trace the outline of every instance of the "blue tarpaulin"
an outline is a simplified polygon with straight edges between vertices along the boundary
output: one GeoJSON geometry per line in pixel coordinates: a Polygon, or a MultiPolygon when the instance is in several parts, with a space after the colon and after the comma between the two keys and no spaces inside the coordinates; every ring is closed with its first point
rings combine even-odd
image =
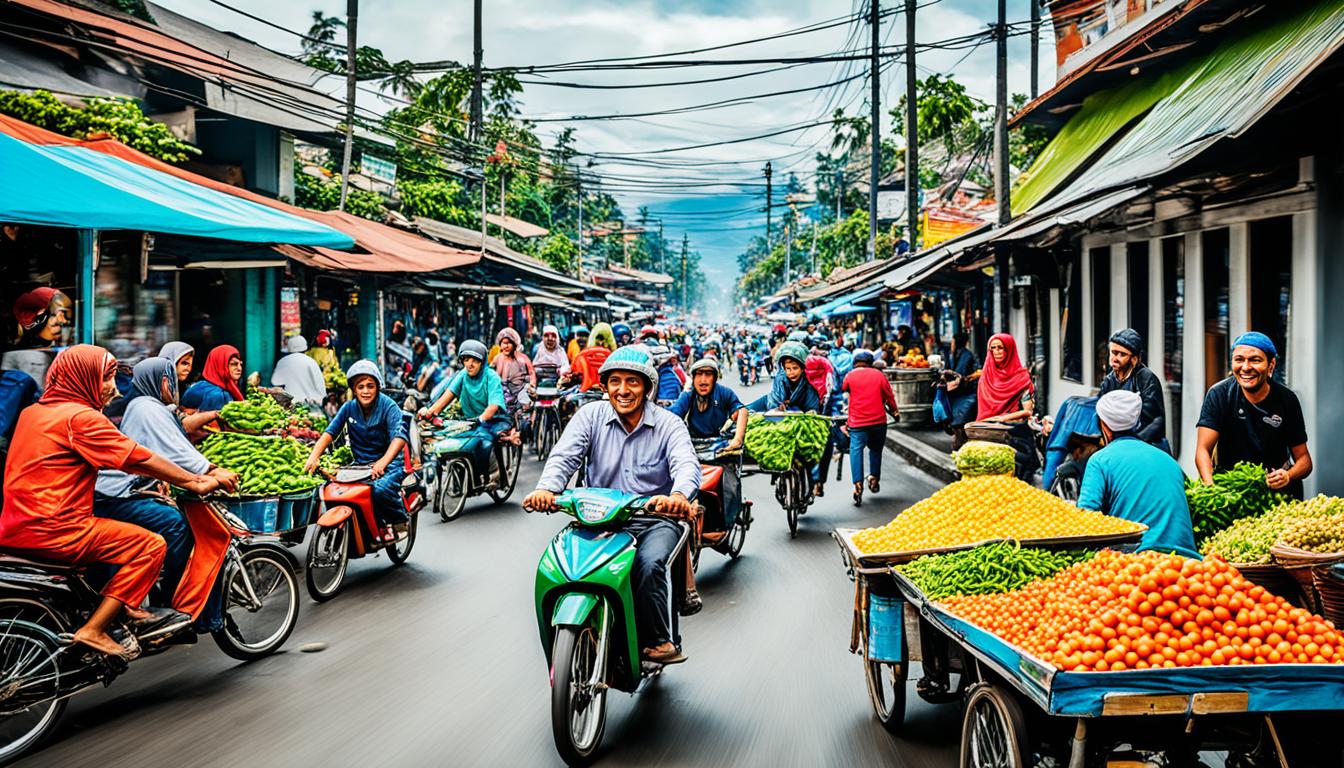
{"type": "Polygon", "coordinates": [[[0,221],[94,230],[138,230],[242,242],[295,244],[341,249],[353,247],[353,238],[335,229],[193,183],[150,168],[80,146],[34,144],[0,133],[0,167],[4,173],[0,189],[0,221]]]}
{"type": "Polygon", "coordinates": [[[1060,465],[1068,455],[1068,441],[1073,434],[1101,435],[1096,409],[1097,397],[1073,396],[1065,400],[1056,416],[1047,446],[1043,474],[1043,483],[1045,488],[1050,488],[1060,465]]]}
{"type": "Polygon", "coordinates": [[[807,315],[811,318],[823,318],[839,314],[852,314],[857,312],[870,311],[871,307],[857,306],[857,303],[876,296],[886,289],[885,283],[877,283],[846,294],[808,310],[807,315]]]}

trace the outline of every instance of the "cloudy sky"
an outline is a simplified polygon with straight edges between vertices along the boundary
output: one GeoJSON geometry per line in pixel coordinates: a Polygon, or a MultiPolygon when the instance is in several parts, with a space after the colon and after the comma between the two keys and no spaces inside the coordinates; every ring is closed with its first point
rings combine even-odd
{"type": "MultiPolygon", "coordinates": [[[[789,95],[750,99],[727,107],[629,119],[539,123],[544,141],[567,124],[576,127],[580,151],[616,155],[595,161],[592,172],[608,179],[630,217],[641,204],[663,220],[666,237],[679,239],[685,231],[704,256],[711,279],[727,284],[736,274],[735,256],[764,225],[762,165],[772,159],[777,184],[794,172],[810,188],[814,154],[826,148],[831,133],[825,125],[716,147],[653,154],[649,151],[741,139],[803,126],[827,118],[838,105],[852,115],[867,109],[867,82],[861,77],[832,87],[789,95]]],[[[870,33],[866,23],[845,18],[866,9],[866,0],[484,0],[483,24],[485,66],[518,66],[678,52],[761,38],[816,25],[816,31],[679,58],[720,59],[812,57],[865,52],[870,33]]],[[[826,62],[781,69],[779,63],[632,71],[576,72],[528,77],[523,98],[524,115],[538,118],[647,113],[834,83],[864,72],[867,62],[826,62]],[[648,84],[747,75],[722,82],[629,89],[580,89],[541,84],[542,80],[599,85],[648,84]]],[[[363,0],[359,26],[360,43],[380,47],[391,60],[472,60],[472,0],[363,0]]],[[[983,31],[996,12],[995,0],[920,0],[918,41],[928,43],[983,31]]],[[[212,0],[156,0],[163,6],[283,52],[298,52],[299,38],[249,19],[212,0]]],[[[994,71],[992,43],[972,50],[931,50],[918,55],[920,75],[952,72],[979,99],[992,100],[994,71]]],[[[306,31],[313,10],[344,16],[343,0],[225,0],[226,4],[294,30],[306,31]]],[[[1010,92],[1027,92],[1029,75],[1027,39],[1022,35],[1009,41],[1010,92]]],[[[903,92],[904,67],[892,66],[881,73],[883,132],[890,136],[891,123],[885,112],[903,92]]],[[[902,14],[885,17],[881,32],[885,45],[903,45],[906,25],[902,14]]],[[[1048,23],[1042,32],[1042,90],[1055,78],[1048,23]]],[[[1027,20],[1030,0],[1009,0],[1008,21],[1027,20]]],[[[897,8],[897,0],[886,0],[882,8],[897,8]]]]}

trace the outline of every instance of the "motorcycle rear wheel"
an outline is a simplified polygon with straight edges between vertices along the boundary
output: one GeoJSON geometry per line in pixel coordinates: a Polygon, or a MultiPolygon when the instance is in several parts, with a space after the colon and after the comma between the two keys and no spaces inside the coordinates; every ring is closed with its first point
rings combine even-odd
{"type": "Polygon", "coordinates": [[[6,687],[23,679],[44,678],[48,675],[57,675],[52,681],[39,683],[32,692],[36,703],[10,711],[13,706],[0,702],[0,763],[6,763],[41,744],[56,728],[67,706],[67,699],[56,699],[59,692],[59,670],[56,666],[55,656],[60,647],[56,635],[67,629],[56,615],[39,602],[20,598],[0,598],[0,687],[6,687]]]}
{"type": "Polygon", "coordinates": [[[561,758],[570,766],[588,765],[596,753],[604,732],[606,715],[606,690],[592,690],[603,681],[597,679],[601,666],[601,656],[607,650],[599,646],[599,639],[593,627],[557,627],[552,653],[551,715],[554,741],[561,758]],[[576,690],[581,685],[585,690],[576,690]]]}
{"type": "Polygon", "coordinates": [[[746,525],[740,516],[746,512],[739,512],[739,517],[729,531],[726,538],[727,543],[726,553],[730,559],[737,559],[740,555],[744,543],[747,530],[746,525]]]}
{"type": "Polygon", "coordinates": [[[241,553],[242,569],[230,573],[222,591],[225,599],[225,627],[212,633],[215,643],[227,656],[244,661],[262,658],[275,652],[284,644],[296,626],[299,612],[299,591],[297,577],[288,556],[265,548],[245,550],[241,553]],[[252,607],[244,576],[250,584],[258,602],[252,607]]]}
{"type": "Polygon", "coordinates": [[[464,509],[466,501],[471,491],[472,479],[472,471],[470,463],[466,458],[458,457],[445,462],[438,474],[438,492],[434,503],[443,522],[450,522],[458,517],[464,509]]]}
{"type": "Polygon", "coordinates": [[[305,574],[306,589],[315,602],[324,602],[336,596],[341,590],[348,567],[350,537],[353,523],[353,519],[348,519],[341,524],[333,527],[319,527],[309,546],[305,574]]]}
{"type": "Polygon", "coordinates": [[[508,442],[500,442],[499,447],[501,469],[505,473],[504,484],[489,491],[489,495],[495,504],[501,504],[508,500],[517,484],[517,478],[521,463],[521,447],[508,442]]]}
{"type": "Polygon", "coordinates": [[[407,537],[387,548],[387,554],[392,563],[397,566],[401,565],[408,559],[415,542],[418,528],[418,513],[411,513],[409,517],[407,537]]]}

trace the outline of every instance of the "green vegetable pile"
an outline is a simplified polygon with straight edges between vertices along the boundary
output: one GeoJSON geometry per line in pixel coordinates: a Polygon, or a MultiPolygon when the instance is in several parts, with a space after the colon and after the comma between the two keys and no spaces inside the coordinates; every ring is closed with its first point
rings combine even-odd
{"type": "Polygon", "coordinates": [[[200,444],[201,453],[214,464],[239,474],[240,480],[238,491],[241,495],[258,496],[271,496],[306,491],[324,483],[320,477],[303,473],[303,468],[310,451],[295,439],[258,436],[241,433],[216,433],[200,444]]]}
{"type": "Polygon", "coordinates": [[[273,398],[263,392],[251,391],[244,400],[230,402],[221,409],[220,417],[230,428],[255,432],[263,432],[273,429],[281,429],[289,423],[290,413],[273,398]]]}
{"type": "Polygon", "coordinates": [[[1016,453],[1013,447],[1009,445],[980,440],[966,442],[959,450],[953,453],[957,468],[964,477],[987,475],[1014,474],[1016,466],[1016,453]]]}
{"type": "Polygon", "coordinates": [[[1206,555],[1216,555],[1231,563],[1238,564],[1267,564],[1271,561],[1270,550],[1288,526],[1301,520],[1344,514],[1344,499],[1319,495],[1309,500],[1284,502],[1262,515],[1237,520],[1230,526],[1214,534],[1204,542],[1200,552],[1206,555]]]}
{"type": "Polygon", "coordinates": [[[1318,553],[1333,553],[1344,552],[1344,514],[1338,514],[1333,516],[1303,519],[1294,521],[1286,527],[1278,542],[1287,546],[1318,553]]]}
{"type": "Polygon", "coordinates": [[[1285,495],[1272,491],[1266,483],[1264,468],[1256,463],[1240,462],[1233,469],[1213,475],[1213,485],[1205,485],[1197,478],[1188,478],[1186,482],[1186,494],[1196,541],[1201,543],[1237,520],[1262,514],[1286,499],[1285,495]]]}
{"type": "Polygon", "coordinates": [[[755,415],[749,420],[745,440],[746,449],[755,461],[765,470],[775,472],[785,471],[792,468],[795,458],[805,465],[812,465],[818,462],[829,441],[831,422],[824,417],[805,415],[795,415],[772,422],[760,415],[755,415]]]}
{"type": "Polygon", "coordinates": [[[894,569],[908,578],[931,600],[940,600],[956,596],[1004,593],[1018,589],[1032,581],[1051,577],[1066,568],[1091,557],[1093,553],[1082,551],[1056,551],[1022,547],[1016,542],[1000,542],[962,551],[920,557],[894,569]]]}
{"type": "Polygon", "coordinates": [[[328,390],[334,390],[343,391],[348,388],[348,383],[346,375],[343,371],[337,370],[335,371],[330,371],[324,374],[325,383],[328,390]]]}
{"type": "Polygon", "coordinates": [[[354,458],[353,453],[348,446],[339,446],[323,454],[319,461],[320,467],[325,470],[329,471],[333,471],[340,467],[354,464],[354,458]]]}

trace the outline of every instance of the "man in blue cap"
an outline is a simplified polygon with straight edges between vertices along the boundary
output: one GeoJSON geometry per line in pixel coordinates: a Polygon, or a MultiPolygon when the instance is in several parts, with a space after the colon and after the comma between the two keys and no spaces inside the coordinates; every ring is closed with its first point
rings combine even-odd
{"type": "Polygon", "coordinates": [[[1289,388],[1273,379],[1278,350],[1266,334],[1251,331],[1234,339],[1232,353],[1232,375],[1216,384],[1206,394],[1197,425],[1196,466],[1203,482],[1210,483],[1215,472],[1228,470],[1243,461],[1261,464],[1267,471],[1266,478],[1269,488],[1303,499],[1303,480],[1312,472],[1312,460],[1308,450],[1305,423],[1299,399],[1289,388]]]}

